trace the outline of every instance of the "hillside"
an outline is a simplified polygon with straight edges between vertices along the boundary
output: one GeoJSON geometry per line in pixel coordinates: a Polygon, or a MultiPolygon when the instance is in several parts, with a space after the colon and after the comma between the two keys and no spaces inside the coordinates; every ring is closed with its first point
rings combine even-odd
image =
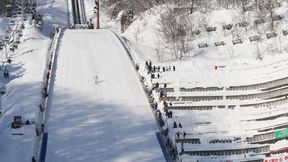
{"type": "Polygon", "coordinates": [[[217,7],[208,11],[194,11],[191,15],[186,7],[174,5],[162,5],[154,7],[136,16],[123,34],[124,40],[132,52],[134,59],[140,66],[141,75],[145,77],[147,86],[151,87],[153,95],[158,104],[166,122],[163,128],[168,129],[170,137],[177,144],[176,148],[180,153],[179,158],[185,161],[210,161],[227,160],[233,161],[266,159],[267,161],[284,158],[285,154],[279,154],[279,152],[286,152],[287,140],[283,139],[270,139],[272,135],[287,128],[285,115],[287,111],[285,107],[287,103],[286,81],[287,57],[287,1],[278,1],[278,5],[273,8],[273,28],[269,12],[256,9],[251,9],[243,13],[242,6],[229,8],[217,7]],[[179,57],[173,53],[173,43],[169,44],[159,33],[161,26],[160,20],[163,15],[175,12],[177,21],[181,24],[180,18],[188,20],[189,28],[195,34],[184,40],[188,50],[179,57]],[[152,61],[152,71],[144,63],[150,60],[152,61]],[[181,128],[174,128],[174,122],[182,124],[181,128]],[[264,152],[264,156],[254,156],[255,152],[264,152]],[[216,28],[216,31],[206,32],[209,27],[216,28]],[[231,24],[231,29],[224,29],[223,26],[231,24]],[[255,142],[262,136],[264,142],[255,142]],[[240,150],[239,155],[232,152],[236,150],[240,150]],[[173,119],[166,116],[171,112],[173,119]],[[244,21],[249,25],[241,27],[244,21]],[[223,153],[232,156],[218,156],[223,153]],[[222,150],[230,148],[231,152],[222,150]],[[246,149],[251,147],[257,150],[246,149]],[[187,135],[185,140],[184,131],[187,135]],[[216,47],[216,43],[221,44],[216,47]],[[237,142],[238,138],[242,140],[237,142]],[[176,71],[171,68],[175,67],[176,71]],[[226,142],[232,140],[233,142],[226,142]]]}
{"type": "Polygon", "coordinates": [[[12,17],[0,17],[0,31],[1,41],[0,58],[1,64],[0,73],[0,161],[6,162],[51,162],[97,161],[150,162],[166,161],[173,162],[238,162],[243,161],[264,162],[287,161],[288,157],[288,76],[287,72],[288,64],[288,2],[284,0],[243,0],[239,1],[215,0],[100,0],[100,29],[95,30],[97,8],[94,0],[25,0],[24,5],[17,0],[17,7],[13,10],[12,17]]]}

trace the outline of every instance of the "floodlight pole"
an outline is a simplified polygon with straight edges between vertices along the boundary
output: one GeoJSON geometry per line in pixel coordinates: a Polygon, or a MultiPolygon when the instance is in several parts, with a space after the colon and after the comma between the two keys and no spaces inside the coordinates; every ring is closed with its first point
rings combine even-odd
{"type": "Polygon", "coordinates": [[[100,13],[99,15],[100,11],[100,7],[99,0],[95,0],[95,3],[96,7],[95,5],[96,13],[96,21],[97,25],[96,29],[100,29],[100,13]]]}

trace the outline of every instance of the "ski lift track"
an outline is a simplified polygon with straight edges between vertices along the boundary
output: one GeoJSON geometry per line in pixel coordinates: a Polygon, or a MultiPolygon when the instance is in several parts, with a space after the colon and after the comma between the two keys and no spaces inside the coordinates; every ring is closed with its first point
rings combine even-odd
{"type": "Polygon", "coordinates": [[[73,21],[74,25],[77,24],[85,24],[86,20],[85,8],[83,0],[71,0],[72,9],[73,21]]]}
{"type": "Polygon", "coordinates": [[[80,16],[79,9],[78,0],[72,0],[72,6],[73,20],[74,24],[80,24],[80,16]]]}

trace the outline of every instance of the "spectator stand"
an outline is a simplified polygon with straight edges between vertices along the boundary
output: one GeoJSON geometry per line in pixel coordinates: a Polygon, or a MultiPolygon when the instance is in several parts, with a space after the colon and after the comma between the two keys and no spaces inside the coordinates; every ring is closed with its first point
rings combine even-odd
{"type": "Polygon", "coordinates": [[[232,40],[233,45],[242,44],[243,43],[242,39],[236,39],[232,40]]]}
{"type": "Polygon", "coordinates": [[[206,28],[206,31],[209,33],[213,31],[216,31],[217,29],[217,27],[214,27],[210,26],[206,28]]]}
{"type": "Polygon", "coordinates": [[[258,19],[254,20],[254,24],[256,25],[259,25],[265,23],[265,20],[263,19],[258,19]]]}
{"type": "Polygon", "coordinates": [[[278,21],[284,18],[280,15],[276,15],[272,17],[272,21],[278,21]]]}
{"type": "Polygon", "coordinates": [[[198,43],[198,47],[201,49],[202,48],[207,48],[208,46],[208,44],[206,43],[201,43],[199,45],[198,43]]]}
{"type": "Polygon", "coordinates": [[[242,28],[244,28],[250,25],[249,24],[247,21],[244,21],[237,24],[237,25],[242,28]]]}
{"type": "Polygon", "coordinates": [[[266,33],[266,35],[267,39],[268,39],[272,38],[277,37],[278,34],[274,32],[270,32],[272,33],[266,33]]]}
{"type": "Polygon", "coordinates": [[[225,24],[222,26],[223,30],[231,30],[233,26],[233,24],[225,24]]]}
{"type": "Polygon", "coordinates": [[[288,29],[282,29],[282,32],[284,36],[288,35],[288,29]]]}
{"type": "Polygon", "coordinates": [[[220,42],[216,42],[214,43],[216,47],[221,46],[225,46],[225,45],[224,41],[218,41],[220,42]]]}
{"type": "Polygon", "coordinates": [[[262,38],[258,35],[253,35],[255,36],[250,36],[249,39],[250,42],[260,41],[261,39],[262,38]]]}
{"type": "Polygon", "coordinates": [[[193,31],[192,32],[193,35],[197,35],[201,34],[201,30],[197,29],[193,31]]]}

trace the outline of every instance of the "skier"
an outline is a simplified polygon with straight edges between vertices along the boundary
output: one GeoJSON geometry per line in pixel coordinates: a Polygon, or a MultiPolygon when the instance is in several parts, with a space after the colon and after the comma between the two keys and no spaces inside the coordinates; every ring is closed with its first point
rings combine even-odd
{"type": "Polygon", "coordinates": [[[97,75],[96,74],[94,78],[95,80],[95,84],[98,84],[99,83],[99,79],[97,75]]]}

